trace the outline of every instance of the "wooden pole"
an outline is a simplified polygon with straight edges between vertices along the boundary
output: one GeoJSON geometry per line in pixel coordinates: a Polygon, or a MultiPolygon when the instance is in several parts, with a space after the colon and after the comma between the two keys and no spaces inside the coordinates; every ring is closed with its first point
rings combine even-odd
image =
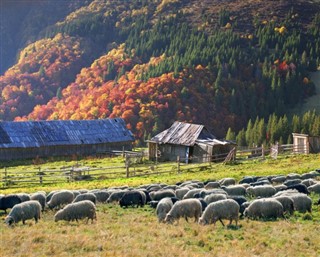
{"type": "Polygon", "coordinates": [[[43,182],[43,177],[41,171],[41,167],[38,168],[39,172],[38,170],[40,184],[44,183],[43,182]]]}
{"type": "Polygon", "coordinates": [[[177,156],[177,172],[180,173],[180,156],[177,156]]]}
{"type": "Polygon", "coordinates": [[[128,154],[125,154],[125,160],[126,172],[126,176],[128,179],[129,175],[129,158],[128,154]]]}

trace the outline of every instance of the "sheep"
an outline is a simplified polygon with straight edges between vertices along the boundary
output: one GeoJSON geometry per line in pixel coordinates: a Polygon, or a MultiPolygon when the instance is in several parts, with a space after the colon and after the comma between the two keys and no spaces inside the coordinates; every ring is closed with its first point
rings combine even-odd
{"type": "Polygon", "coordinates": [[[221,188],[220,187],[220,183],[216,181],[213,181],[209,182],[203,187],[208,190],[209,189],[221,188]]]}
{"type": "Polygon", "coordinates": [[[221,186],[227,186],[234,185],[236,184],[236,180],[233,178],[224,178],[219,181],[219,182],[221,186]]]}
{"type": "Polygon", "coordinates": [[[215,202],[209,204],[203,213],[200,219],[199,220],[199,224],[203,224],[204,225],[213,223],[215,225],[216,221],[219,220],[224,227],[224,225],[222,219],[229,219],[229,225],[231,225],[233,220],[235,221],[237,227],[239,216],[239,211],[240,207],[238,203],[235,201],[231,199],[225,199],[227,200],[222,200],[215,202]]]}
{"type": "Polygon", "coordinates": [[[257,178],[252,176],[245,176],[247,177],[243,177],[239,182],[239,184],[249,184],[257,181],[257,178]]]}
{"type": "Polygon", "coordinates": [[[102,202],[100,203],[106,202],[110,195],[110,193],[105,190],[99,190],[92,193],[96,196],[97,203],[98,202],[102,202]]]}
{"type": "Polygon", "coordinates": [[[184,196],[190,189],[186,187],[183,187],[175,190],[176,197],[180,199],[181,200],[182,200],[184,196]]]}
{"type": "Polygon", "coordinates": [[[59,192],[59,190],[54,190],[50,192],[46,195],[46,202],[48,203],[51,199],[54,193],[59,192]]]}
{"type": "Polygon", "coordinates": [[[246,189],[247,194],[256,197],[269,197],[273,196],[276,192],[276,190],[273,186],[269,185],[259,185],[261,186],[250,187],[246,189]]]}
{"type": "Polygon", "coordinates": [[[294,201],[288,196],[282,195],[284,196],[278,196],[273,198],[275,199],[281,203],[282,204],[284,213],[288,213],[288,214],[292,215],[294,211],[294,201]]]}
{"type": "Polygon", "coordinates": [[[294,189],[301,193],[307,194],[307,195],[311,193],[308,190],[307,186],[303,185],[305,184],[297,183],[299,184],[295,184],[293,185],[287,186],[286,190],[294,189]]]}
{"type": "Polygon", "coordinates": [[[249,201],[242,203],[240,206],[240,211],[239,209],[240,214],[240,218],[242,218],[244,216],[244,212],[247,207],[250,207],[248,206],[252,203],[251,202],[247,202],[249,201]]]}
{"type": "Polygon", "coordinates": [[[6,210],[9,209],[13,208],[15,205],[21,203],[21,198],[14,194],[8,194],[10,195],[5,195],[0,198],[0,210],[4,210],[5,214],[7,213],[6,210]]]}
{"type": "Polygon", "coordinates": [[[294,202],[294,209],[299,212],[303,213],[307,212],[307,211],[311,213],[312,209],[312,201],[310,197],[305,194],[297,192],[296,190],[289,190],[285,191],[282,191],[277,193],[275,196],[289,196],[294,202]]]}
{"type": "Polygon", "coordinates": [[[271,179],[272,184],[273,183],[277,183],[280,184],[286,181],[286,176],[282,175],[278,175],[280,176],[277,176],[271,179]]]}
{"type": "Polygon", "coordinates": [[[118,203],[123,196],[127,191],[128,190],[120,190],[112,192],[106,202],[107,203],[118,203]]]}
{"type": "Polygon", "coordinates": [[[171,198],[167,197],[162,199],[158,202],[158,204],[156,208],[156,212],[158,219],[159,223],[164,221],[168,212],[170,211],[173,205],[171,198]]]}
{"type": "Polygon", "coordinates": [[[310,172],[302,174],[301,177],[301,179],[305,180],[306,179],[312,179],[320,175],[317,171],[310,171],[310,172]]]}
{"type": "Polygon", "coordinates": [[[30,195],[25,193],[18,193],[17,195],[21,200],[21,202],[29,201],[30,199],[30,195]]]}
{"type": "Polygon", "coordinates": [[[143,207],[145,203],[145,197],[143,200],[142,192],[135,190],[131,191],[126,192],[120,200],[119,203],[121,207],[126,207],[130,206],[134,207],[136,204],[137,208],[138,206],[143,207]]]}
{"type": "Polygon", "coordinates": [[[182,216],[188,223],[188,218],[195,218],[195,222],[199,222],[198,221],[202,213],[202,206],[199,200],[197,199],[182,199],[184,200],[177,201],[166,216],[165,221],[167,223],[173,223],[176,219],[179,223],[179,220],[182,216]]]}
{"type": "Polygon", "coordinates": [[[162,190],[150,192],[150,196],[152,200],[159,201],[163,198],[168,197],[176,197],[176,196],[173,190],[167,189],[166,190],[162,190]]]}
{"type": "Polygon", "coordinates": [[[244,195],[242,196],[246,195],[246,188],[244,186],[240,185],[234,185],[230,186],[227,187],[223,186],[221,188],[225,191],[226,191],[228,195],[244,195]]]}
{"type": "Polygon", "coordinates": [[[95,194],[91,193],[82,193],[84,194],[80,194],[78,195],[74,198],[73,203],[82,201],[87,200],[88,200],[94,203],[95,205],[96,203],[96,198],[95,194]]]}
{"type": "Polygon", "coordinates": [[[63,190],[61,191],[56,192],[52,195],[51,199],[47,204],[50,209],[59,208],[63,205],[71,203],[74,199],[74,196],[72,192],[68,190],[63,190]]]}
{"type": "Polygon", "coordinates": [[[298,179],[302,178],[301,177],[299,174],[295,173],[291,173],[286,176],[287,180],[298,179]]]}
{"type": "Polygon", "coordinates": [[[138,189],[138,191],[144,193],[142,195],[144,199],[144,202],[145,204],[151,201],[151,198],[149,192],[145,189],[138,189]]]}
{"type": "Polygon", "coordinates": [[[267,179],[263,179],[265,180],[261,180],[251,183],[250,182],[250,186],[255,186],[253,187],[257,186],[270,185],[271,185],[271,182],[267,179]]]}
{"type": "Polygon", "coordinates": [[[207,195],[204,199],[204,201],[208,204],[212,203],[213,202],[220,201],[218,200],[223,200],[227,199],[227,196],[224,194],[209,194],[211,195],[207,195]]]}
{"type": "Polygon", "coordinates": [[[34,200],[30,200],[15,205],[11,210],[8,215],[5,219],[5,223],[9,226],[19,222],[20,220],[25,225],[25,221],[31,219],[35,219],[35,223],[37,223],[40,218],[41,208],[41,206],[39,202],[34,200]]]}
{"type": "Polygon", "coordinates": [[[294,179],[286,180],[283,184],[287,186],[291,186],[294,185],[299,184],[303,181],[302,180],[297,178],[298,179],[294,179]]]}
{"type": "Polygon", "coordinates": [[[240,195],[241,196],[237,195],[232,195],[227,197],[228,199],[232,199],[236,201],[239,205],[241,207],[242,204],[248,201],[245,197],[240,195]]]}
{"type": "Polygon", "coordinates": [[[279,217],[284,217],[283,212],[283,207],[281,203],[275,199],[271,198],[265,198],[261,199],[257,199],[251,202],[251,204],[245,209],[244,214],[245,217],[251,218],[255,219],[256,218],[275,219],[279,217]]]}
{"type": "Polygon", "coordinates": [[[307,186],[308,187],[317,183],[317,181],[311,178],[307,179],[302,180],[301,184],[303,184],[307,186]]]}
{"type": "Polygon", "coordinates": [[[280,185],[275,185],[274,187],[276,190],[276,192],[283,191],[283,190],[287,190],[288,187],[282,184],[278,184],[280,185]]]}
{"type": "Polygon", "coordinates": [[[83,201],[78,202],[74,203],[71,203],[67,205],[62,209],[57,212],[54,216],[54,221],[57,222],[61,220],[69,221],[73,221],[75,220],[78,222],[79,219],[82,219],[87,218],[87,224],[90,218],[91,219],[93,224],[93,222],[94,218],[96,221],[96,208],[94,204],[90,201],[89,200],[85,200],[83,201]]]}
{"type": "Polygon", "coordinates": [[[313,192],[317,194],[320,194],[320,183],[318,183],[313,185],[312,185],[308,187],[308,190],[311,192],[313,192]]]}
{"type": "Polygon", "coordinates": [[[189,190],[183,197],[183,199],[195,198],[196,193],[197,194],[201,194],[199,193],[203,190],[200,188],[196,188],[189,190]]]}
{"type": "Polygon", "coordinates": [[[223,194],[227,195],[227,192],[224,190],[219,188],[217,189],[205,190],[201,190],[199,194],[199,195],[201,198],[205,198],[207,195],[216,194],[223,194]]]}
{"type": "Polygon", "coordinates": [[[30,198],[31,200],[35,200],[39,202],[42,208],[42,211],[44,211],[46,204],[46,197],[44,193],[42,192],[37,192],[32,194],[31,194],[30,198]]]}

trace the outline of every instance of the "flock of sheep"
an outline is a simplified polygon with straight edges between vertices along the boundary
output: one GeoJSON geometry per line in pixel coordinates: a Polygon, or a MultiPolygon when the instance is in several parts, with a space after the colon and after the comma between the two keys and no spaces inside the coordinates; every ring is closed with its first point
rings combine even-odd
{"type": "MultiPolygon", "coordinates": [[[[0,195],[0,208],[6,215],[7,209],[11,209],[4,222],[9,225],[22,221],[24,225],[26,220],[34,219],[36,223],[45,209],[55,210],[54,220],[77,221],[82,219],[97,220],[96,209],[96,203],[108,204],[115,203],[124,208],[129,207],[142,207],[147,204],[154,208],[159,222],[172,223],[182,218],[191,218],[200,224],[215,224],[218,220],[224,225],[223,220],[229,220],[230,225],[234,220],[237,227],[239,217],[243,216],[254,219],[272,219],[283,218],[288,215],[292,215],[294,211],[311,213],[313,202],[308,194],[312,193],[320,195],[320,170],[315,170],[301,175],[297,174],[263,176],[248,176],[237,182],[234,178],[225,178],[218,181],[207,181],[203,182],[196,180],[170,185],[166,184],[152,184],[131,188],[127,186],[102,189],[59,190],[48,193],[41,191],[31,194],[22,193],[18,194],[0,195]]],[[[319,198],[314,204],[320,204],[319,198]]]]}

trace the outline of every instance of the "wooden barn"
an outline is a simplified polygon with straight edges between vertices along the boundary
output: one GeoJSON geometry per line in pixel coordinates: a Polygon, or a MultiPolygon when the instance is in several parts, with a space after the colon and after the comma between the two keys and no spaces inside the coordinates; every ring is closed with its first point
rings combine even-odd
{"type": "Polygon", "coordinates": [[[41,121],[13,122],[0,122],[0,160],[27,159],[39,157],[66,156],[79,155],[77,156],[93,155],[114,150],[132,150],[132,145],[134,137],[130,130],[127,129],[124,120],[119,117],[114,119],[84,120],[63,120],[41,121]]]}
{"type": "Polygon", "coordinates": [[[235,147],[235,143],[224,140],[218,140],[214,135],[209,132],[207,128],[202,125],[179,122],[174,122],[174,124],[168,129],[158,134],[148,141],[149,158],[152,160],[165,161],[176,161],[179,155],[180,160],[187,163],[194,162],[208,162],[217,157],[223,155],[227,155],[232,148],[235,147]]]}
{"type": "Polygon", "coordinates": [[[307,154],[312,153],[319,153],[320,151],[320,136],[312,136],[305,134],[292,133],[293,137],[293,152],[296,153],[303,153],[307,154]]]}

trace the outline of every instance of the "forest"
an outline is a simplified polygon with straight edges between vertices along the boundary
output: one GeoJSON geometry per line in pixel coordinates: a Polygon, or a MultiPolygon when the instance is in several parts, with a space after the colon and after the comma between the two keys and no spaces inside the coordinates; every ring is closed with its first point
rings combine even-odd
{"type": "MultiPolygon", "coordinates": [[[[52,0],[37,6],[30,3],[24,11],[24,25],[6,22],[2,33],[6,39],[21,42],[17,47],[13,44],[5,59],[1,59],[0,95],[0,120],[16,120],[89,119],[123,117],[135,136],[139,145],[143,145],[146,140],[171,125],[175,120],[204,124],[217,136],[237,141],[238,145],[269,144],[278,141],[285,143],[291,142],[291,132],[320,135],[320,114],[313,110],[306,113],[291,114],[290,110],[316,93],[315,85],[309,75],[320,68],[320,4],[315,2],[292,1],[259,1],[248,8],[249,1],[213,1],[213,5],[196,4],[194,0],[182,1],[175,0],[151,1],[96,1],[69,1],[62,13],[52,0]],[[37,24],[29,17],[34,12],[45,21],[37,24]],[[10,53],[15,47],[17,59],[10,58],[10,53]],[[13,31],[21,32],[13,38],[13,31]],[[48,9],[52,15],[47,20],[48,9]]],[[[22,11],[20,6],[2,4],[9,13],[22,11]]]]}

